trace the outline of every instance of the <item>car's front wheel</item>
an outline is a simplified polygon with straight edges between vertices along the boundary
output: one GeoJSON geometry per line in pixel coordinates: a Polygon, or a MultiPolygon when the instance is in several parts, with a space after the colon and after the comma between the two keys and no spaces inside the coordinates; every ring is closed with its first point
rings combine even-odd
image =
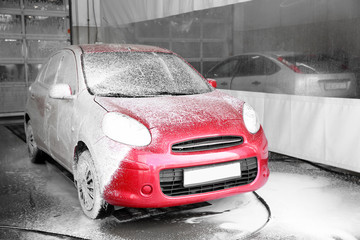
{"type": "Polygon", "coordinates": [[[39,149],[35,140],[34,135],[33,129],[31,123],[30,119],[26,124],[25,126],[25,130],[27,146],[31,162],[36,163],[40,163],[44,162],[42,151],[39,149]]]}
{"type": "Polygon", "coordinates": [[[77,185],[78,196],[82,209],[86,216],[92,219],[96,219],[103,218],[111,214],[113,210],[113,206],[109,204],[102,198],[98,175],[93,162],[90,152],[86,149],[79,157],[78,163],[76,167],[75,176],[76,181],[77,185]]]}

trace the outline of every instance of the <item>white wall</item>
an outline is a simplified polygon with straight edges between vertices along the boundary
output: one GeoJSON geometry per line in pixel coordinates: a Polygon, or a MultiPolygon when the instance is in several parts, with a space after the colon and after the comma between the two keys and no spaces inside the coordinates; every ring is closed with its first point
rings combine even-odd
{"type": "Polygon", "coordinates": [[[252,105],[259,115],[263,127],[269,142],[269,150],[287,155],[292,156],[357,172],[360,172],[360,129],[359,125],[360,115],[360,100],[356,99],[328,98],[277,94],[273,94],[227,90],[221,90],[229,94],[245,101],[252,105]]]}

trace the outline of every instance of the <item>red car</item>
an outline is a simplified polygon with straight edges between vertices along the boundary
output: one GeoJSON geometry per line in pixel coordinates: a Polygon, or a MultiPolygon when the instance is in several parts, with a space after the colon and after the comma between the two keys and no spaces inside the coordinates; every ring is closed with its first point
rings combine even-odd
{"type": "Polygon", "coordinates": [[[42,153],[45,152],[73,173],[82,209],[87,216],[94,219],[106,216],[112,211],[114,205],[119,206],[141,208],[157,208],[196,203],[256,190],[265,184],[269,175],[267,141],[254,110],[246,103],[212,88],[214,81],[205,79],[190,65],[171,51],[156,47],[136,45],[82,45],[68,47],[53,54],[40,72],[36,80],[29,89],[29,95],[26,107],[25,125],[30,158],[34,162],[42,161],[42,153]]]}

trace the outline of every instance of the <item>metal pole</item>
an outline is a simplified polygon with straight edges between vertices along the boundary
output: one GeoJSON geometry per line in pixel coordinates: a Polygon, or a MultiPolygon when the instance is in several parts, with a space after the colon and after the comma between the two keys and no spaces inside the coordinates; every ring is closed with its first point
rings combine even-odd
{"type": "Polygon", "coordinates": [[[89,13],[89,0],[87,0],[87,23],[88,37],[88,42],[90,45],[90,21],[89,16],[90,18],[89,13]]]}

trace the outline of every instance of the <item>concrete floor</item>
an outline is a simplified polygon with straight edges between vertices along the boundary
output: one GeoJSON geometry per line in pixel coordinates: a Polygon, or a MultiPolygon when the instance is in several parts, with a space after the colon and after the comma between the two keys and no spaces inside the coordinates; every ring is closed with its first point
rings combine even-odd
{"type": "Polygon", "coordinates": [[[31,164],[27,156],[26,144],[4,127],[0,126],[0,239],[360,239],[360,177],[341,175],[327,172],[306,163],[291,158],[270,161],[271,175],[268,183],[257,192],[269,206],[272,214],[268,223],[268,212],[265,206],[253,193],[249,193],[210,202],[192,209],[182,208],[174,209],[164,214],[153,214],[148,212],[140,218],[127,218],[121,215],[125,209],[116,210],[115,215],[103,220],[90,220],[82,214],[75,189],[68,173],[49,160],[44,164],[31,164]]]}

